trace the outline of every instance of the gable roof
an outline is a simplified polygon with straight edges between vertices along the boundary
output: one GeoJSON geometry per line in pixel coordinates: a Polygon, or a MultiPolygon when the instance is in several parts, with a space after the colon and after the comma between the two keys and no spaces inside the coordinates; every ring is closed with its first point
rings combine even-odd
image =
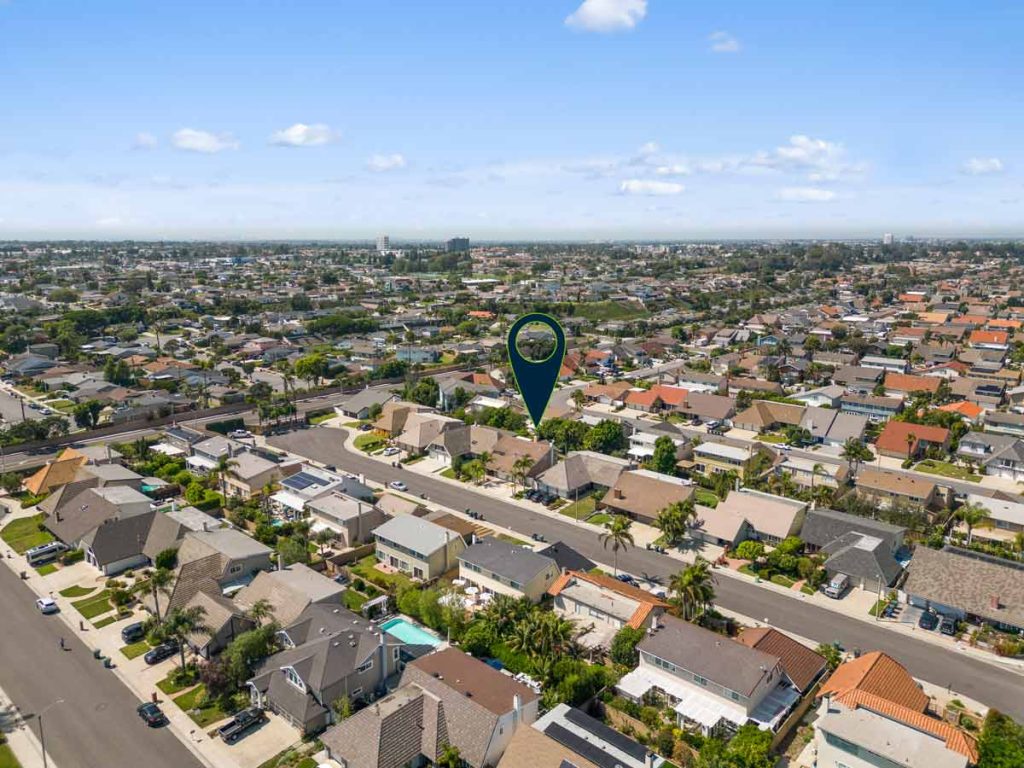
{"type": "Polygon", "coordinates": [[[684,502],[694,495],[693,487],[685,484],[678,478],[647,470],[629,470],[621,473],[615,483],[603,498],[601,504],[605,507],[643,518],[654,519],[661,510],[676,502],[684,502]]]}
{"type": "Polygon", "coordinates": [[[54,488],[72,482],[75,478],[78,469],[86,463],[86,457],[75,453],[65,458],[65,453],[54,461],[48,463],[24,480],[23,485],[32,495],[39,495],[54,488]]]}
{"type": "Polygon", "coordinates": [[[539,575],[547,571],[558,571],[553,560],[537,553],[527,547],[512,544],[493,537],[487,537],[468,547],[458,556],[459,560],[522,585],[526,585],[539,575]]]}
{"type": "Polygon", "coordinates": [[[600,590],[606,591],[635,602],[637,607],[627,623],[631,628],[638,629],[644,625],[654,608],[668,608],[668,604],[650,593],[603,574],[574,571],[566,571],[554,581],[547,591],[550,596],[557,596],[577,582],[582,582],[593,586],[600,590]]]}
{"type": "Polygon", "coordinates": [[[785,672],[798,689],[803,693],[823,673],[827,665],[826,660],[817,653],[785,634],[771,627],[745,628],[737,638],[740,643],[779,658],[785,672]]]}
{"type": "Polygon", "coordinates": [[[841,664],[819,690],[818,697],[833,696],[839,697],[854,691],[862,691],[919,713],[925,712],[929,702],[929,698],[905,668],[889,656],[876,650],[841,664]]]}
{"type": "Polygon", "coordinates": [[[876,440],[876,446],[880,449],[903,455],[908,454],[908,438],[914,438],[909,447],[911,453],[915,453],[921,441],[937,444],[944,444],[950,435],[949,430],[942,427],[889,420],[876,440]]]}

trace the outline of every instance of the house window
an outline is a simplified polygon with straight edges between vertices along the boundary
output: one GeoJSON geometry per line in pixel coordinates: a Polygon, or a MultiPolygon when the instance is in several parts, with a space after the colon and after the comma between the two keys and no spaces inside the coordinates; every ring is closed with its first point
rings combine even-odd
{"type": "Polygon", "coordinates": [[[373,668],[373,658],[369,658],[366,662],[356,668],[357,673],[361,674],[373,668]]]}
{"type": "Polygon", "coordinates": [[[740,700],[740,696],[738,693],[734,691],[730,691],[730,698],[735,701],[739,701],[740,700]]]}
{"type": "Polygon", "coordinates": [[[704,677],[694,674],[693,678],[696,683],[702,686],[706,686],[708,681],[704,677]]]}
{"type": "Polygon", "coordinates": [[[401,649],[397,646],[393,648],[393,659],[396,663],[400,660],[401,649]]]}
{"type": "Polygon", "coordinates": [[[230,566],[229,571],[230,574],[234,574],[242,571],[242,566],[239,564],[234,564],[230,566]]]}
{"type": "Polygon", "coordinates": [[[304,683],[292,667],[283,667],[282,671],[288,681],[294,686],[303,692],[306,692],[306,688],[304,683]]]}

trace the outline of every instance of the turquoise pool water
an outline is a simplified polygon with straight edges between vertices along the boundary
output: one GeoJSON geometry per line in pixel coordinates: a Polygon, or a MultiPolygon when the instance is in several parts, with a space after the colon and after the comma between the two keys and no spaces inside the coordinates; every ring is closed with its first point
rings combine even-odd
{"type": "Polygon", "coordinates": [[[380,626],[384,631],[405,643],[413,645],[428,645],[434,647],[440,645],[441,640],[417,626],[400,617],[385,622],[380,626]]]}

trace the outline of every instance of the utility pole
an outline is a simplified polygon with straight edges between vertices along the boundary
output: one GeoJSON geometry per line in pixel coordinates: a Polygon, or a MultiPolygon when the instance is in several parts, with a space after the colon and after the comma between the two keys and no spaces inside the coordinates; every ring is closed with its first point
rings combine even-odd
{"type": "Polygon", "coordinates": [[[58,699],[44,708],[37,716],[40,744],[42,754],[43,768],[48,768],[47,754],[45,744],[43,725],[43,715],[50,709],[60,704],[64,703],[64,699],[58,699]]]}

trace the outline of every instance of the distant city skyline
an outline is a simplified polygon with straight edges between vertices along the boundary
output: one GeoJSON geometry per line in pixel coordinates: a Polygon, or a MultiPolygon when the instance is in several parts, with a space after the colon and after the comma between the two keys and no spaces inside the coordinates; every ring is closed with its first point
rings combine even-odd
{"type": "Polygon", "coordinates": [[[79,5],[0,0],[0,70],[5,108],[0,130],[0,239],[305,239],[418,241],[574,240],[800,238],[1010,237],[1024,235],[1024,161],[1019,128],[1024,111],[1024,56],[1017,45],[1024,9],[1007,4],[935,2],[923,9],[888,5],[823,7],[819,2],[686,4],[675,0],[524,0],[515,4],[383,0],[370,4],[141,4],[118,0],[79,5]]]}

